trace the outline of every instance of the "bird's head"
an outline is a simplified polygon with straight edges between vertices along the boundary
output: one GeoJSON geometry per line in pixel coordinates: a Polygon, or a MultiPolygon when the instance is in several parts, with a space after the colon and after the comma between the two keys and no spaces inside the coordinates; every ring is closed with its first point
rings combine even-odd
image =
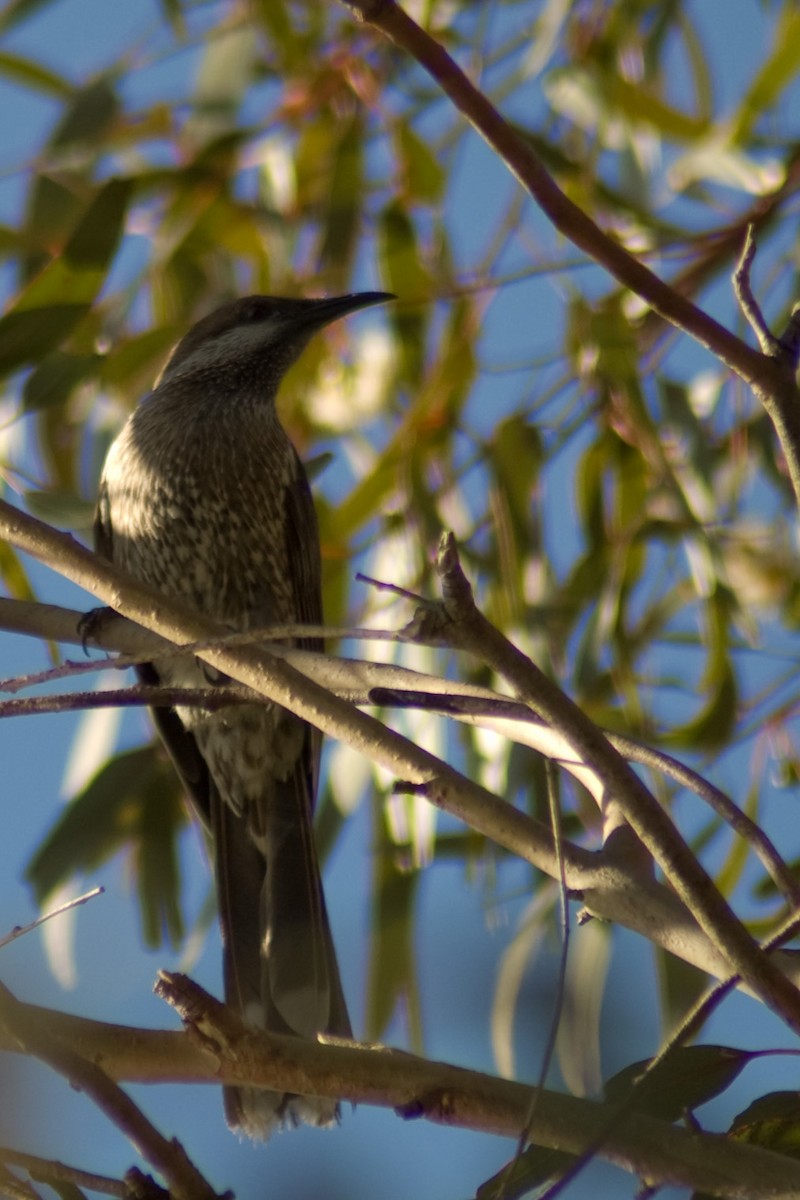
{"type": "Polygon", "coordinates": [[[255,372],[261,380],[276,387],[283,374],[299,355],[313,334],[330,323],[353,312],[394,298],[390,293],[364,292],[330,298],[306,299],[252,295],[235,300],[214,311],[196,323],[175,347],[159,379],[159,385],[192,378],[202,379],[217,374],[231,379],[252,377],[255,372]]]}

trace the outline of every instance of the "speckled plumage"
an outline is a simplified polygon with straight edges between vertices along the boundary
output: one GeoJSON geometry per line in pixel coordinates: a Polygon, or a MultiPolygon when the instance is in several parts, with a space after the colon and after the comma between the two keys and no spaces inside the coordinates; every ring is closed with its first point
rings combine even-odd
{"type": "MultiPolygon", "coordinates": [[[[108,453],[101,484],[96,525],[96,548],[138,578],[239,630],[287,622],[321,623],[319,542],[314,508],[304,470],[277,417],[274,400],[282,375],[315,331],[337,317],[388,298],[378,293],[319,301],[247,297],[204,317],[178,344],[153,392],[139,404],[108,453]]],[[[196,708],[154,709],[154,719],[212,842],[223,936],[226,998],[248,1022],[279,1032],[311,1037],[323,1031],[349,1037],[350,1027],[328,922],[312,833],[320,738],[309,726],[275,705],[246,705],[210,712],[196,708]]],[[[339,1115],[336,1103],[249,1089],[225,1089],[226,1114],[232,1126],[254,1137],[266,1137],[282,1121],[330,1124],[339,1115]]],[[[217,681],[213,672],[190,655],[153,663],[142,676],[173,686],[206,686],[217,681]]],[[[308,638],[298,644],[319,647],[308,638]]]]}

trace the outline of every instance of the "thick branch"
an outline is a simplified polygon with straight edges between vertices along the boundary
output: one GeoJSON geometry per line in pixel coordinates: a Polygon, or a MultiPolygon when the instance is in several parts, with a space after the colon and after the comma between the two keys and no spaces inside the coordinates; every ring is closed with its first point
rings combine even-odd
{"type": "MultiPolygon", "coordinates": [[[[397,775],[409,775],[416,784],[437,780],[443,808],[552,876],[557,869],[552,834],[545,826],[513,808],[416,745],[385,727],[382,723],[333,695],[263,647],[228,647],[216,645],[229,631],[216,622],[197,614],[176,600],[160,595],[60,532],[0,501],[0,534],[19,549],[26,551],[128,618],[177,645],[207,644],[209,648],[196,651],[198,656],[229,677],[299,715],[329,735],[346,742],[397,775]]],[[[588,885],[595,860],[590,852],[569,853],[567,869],[574,869],[582,882],[588,885]]]]}
{"type": "MultiPolygon", "coordinates": [[[[568,883],[572,891],[581,895],[589,912],[637,932],[669,952],[720,979],[728,978],[734,966],[707,938],[689,911],[670,888],[644,877],[631,864],[570,845],[568,856],[568,883]]],[[[354,660],[337,660],[328,656],[276,646],[272,652],[342,698],[356,704],[383,703],[376,688],[396,697],[408,689],[487,700],[494,696],[490,691],[473,685],[438,679],[401,667],[354,660]]],[[[509,720],[508,699],[502,701],[504,711],[486,723],[543,753],[576,775],[602,804],[604,785],[596,773],[577,756],[574,749],[562,735],[535,719],[527,708],[528,721],[509,720]]],[[[83,613],[0,598],[0,626],[30,635],[80,644],[82,638],[77,625],[83,613]]],[[[105,649],[127,651],[133,660],[143,661],[173,645],[123,618],[100,624],[95,640],[105,649]]],[[[543,865],[535,850],[540,827],[524,813],[516,813],[518,835],[514,845],[507,844],[503,821],[509,807],[494,797],[492,807],[485,808],[484,834],[534,865],[543,865]]],[[[800,965],[789,956],[772,956],[787,976],[800,983],[800,965]]],[[[402,760],[397,772],[405,777],[411,773],[412,761],[402,760]]],[[[430,791],[430,800],[446,805],[449,797],[430,791]]],[[[364,743],[359,749],[370,755],[371,747],[364,743]]],[[[471,719],[467,712],[458,719],[471,719]]]]}
{"type": "MultiPolygon", "coordinates": [[[[101,1056],[105,1073],[119,1081],[245,1084],[312,1094],[397,1109],[400,1113],[452,1126],[516,1137],[526,1115],[531,1092],[528,1086],[384,1048],[345,1043],[323,1045],[295,1038],[270,1037],[248,1030],[236,1054],[237,1067],[226,1060],[223,1048],[203,1049],[184,1034],[108,1026],[25,1005],[31,1019],[58,1034],[59,1040],[87,1059],[101,1056]]],[[[609,1161],[656,1182],[704,1190],[710,1194],[753,1200],[786,1200],[800,1193],[800,1164],[775,1154],[712,1135],[689,1133],[652,1118],[635,1116],[608,1137],[601,1152],[609,1161]]],[[[611,1110],[607,1105],[544,1091],[537,1106],[531,1139],[539,1144],[578,1154],[603,1131],[611,1110]]]]}

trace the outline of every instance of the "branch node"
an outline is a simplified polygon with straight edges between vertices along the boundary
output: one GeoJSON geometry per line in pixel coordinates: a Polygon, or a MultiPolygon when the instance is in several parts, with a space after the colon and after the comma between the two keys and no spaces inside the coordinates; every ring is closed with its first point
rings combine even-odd
{"type": "Polygon", "coordinates": [[[430,800],[434,793],[438,794],[443,785],[440,779],[434,777],[421,782],[406,780],[396,780],[392,786],[391,795],[409,795],[420,796],[430,800]]]}
{"type": "Polygon", "coordinates": [[[436,565],[440,580],[445,608],[452,620],[456,621],[474,611],[475,606],[472,588],[461,566],[455,535],[449,531],[442,534],[440,541],[436,565]]]}
{"type": "Polygon", "coordinates": [[[132,1166],[125,1174],[124,1181],[126,1188],[126,1194],[132,1200],[169,1200],[169,1193],[157,1184],[153,1177],[132,1166]]]}
{"type": "Polygon", "coordinates": [[[733,287],[740,309],[754,332],[763,353],[773,358],[785,356],[780,342],[771,331],[768,325],[752,290],[750,274],[757,248],[754,223],[748,223],[742,252],[733,275],[733,287]]]}
{"type": "Polygon", "coordinates": [[[177,1012],[187,1033],[197,1045],[209,1052],[217,1054],[221,1051],[234,1052],[235,1044],[244,1032],[244,1027],[234,1012],[227,1006],[208,993],[185,974],[161,970],[158,974],[154,989],[155,994],[177,1012]]]}

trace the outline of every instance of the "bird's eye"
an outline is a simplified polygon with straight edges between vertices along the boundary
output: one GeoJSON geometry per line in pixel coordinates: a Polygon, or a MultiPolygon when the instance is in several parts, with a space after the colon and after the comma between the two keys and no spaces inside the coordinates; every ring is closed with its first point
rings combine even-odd
{"type": "Polygon", "coordinates": [[[262,301],[254,299],[246,303],[240,310],[240,319],[244,322],[256,322],[264,319],[267,314],[267,309],[262,301]]]}

